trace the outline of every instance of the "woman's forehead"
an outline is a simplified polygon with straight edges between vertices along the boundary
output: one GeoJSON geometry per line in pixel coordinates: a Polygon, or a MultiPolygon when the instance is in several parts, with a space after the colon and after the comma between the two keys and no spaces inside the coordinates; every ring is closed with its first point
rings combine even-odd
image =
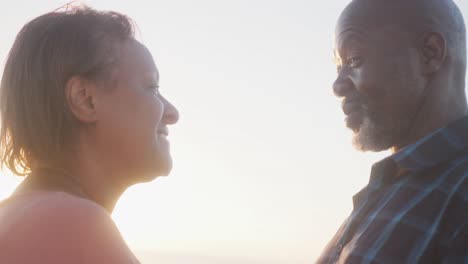
{"type": "Polygon", "coordinates": [[[141,76],[146,79],[152,79],[158,82],[159,78],[159,73],[158,71],[151,53],[144,45],[137,41],[133,40],[125,43],[121,48],[121,54],[119,62],[119,74],[124,75],[136,75],[141,76]]]}

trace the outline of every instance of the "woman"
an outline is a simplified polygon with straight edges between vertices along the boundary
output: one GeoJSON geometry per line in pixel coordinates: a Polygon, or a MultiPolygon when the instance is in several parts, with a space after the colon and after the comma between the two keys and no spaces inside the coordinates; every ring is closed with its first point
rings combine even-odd
{"type": "Polygon", "coordinates": [[[136,183],[150,181],[156,177],[169,174],[172,166],[168,139],[168,126],[177,122],[179,113],[158,91],[159,76],[150,52],[134,38],[134,29],[129,18],[121,14],[113,12],[99,12],[86,7],[75,7],[42,15],[25,25],[18,35],[8,57],[2,78],[0,95],[1,125],[1,163],[15,173],[27,176],[16,191],[0,205],[0,263],[139,263],[124,242],[110,216],[117,200],[128,187],[136,183]]]}

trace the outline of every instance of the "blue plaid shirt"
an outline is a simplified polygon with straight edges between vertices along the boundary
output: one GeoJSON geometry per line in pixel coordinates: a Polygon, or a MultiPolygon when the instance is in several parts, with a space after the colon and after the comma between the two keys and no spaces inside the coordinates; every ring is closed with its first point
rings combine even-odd
{"type": "Polygon", "coordinates": [[[353,197],[354,209],[324,250],[317,263],[387,263],[392,264],[409,263],[468,263],[468,117],[464,117],[436,131],[415,143],[377,163],[372,167],[370,181],[368,185],[353,197]]]}

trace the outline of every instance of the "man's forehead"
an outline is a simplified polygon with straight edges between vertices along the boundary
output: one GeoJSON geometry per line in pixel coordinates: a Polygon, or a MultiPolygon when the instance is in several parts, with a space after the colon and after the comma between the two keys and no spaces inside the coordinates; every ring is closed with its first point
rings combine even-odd
{"type": "Polygon", "coordinates": [[[352,48],[361,47],[364,43],[362,35],[357,31],[350,30],[345,32],[339,36],[335,37],[334,46],[334,56],[336,57],[340,57],[340,53],[345,50],[351,49],[352,48]]]}
{"type": "Polygon", "coordinates": [[[375,4],[369,4],[357,3],[353,2],[346,7],[341,14],[338,20],[335,32],[336,36],[337,35],[344,33],[342,32],[351,29],[358,31],[363,31],[372,27],[377,21],[379,10],[375,7],[375,4]]]}
{"type": "Polygon", "coordinates": [[[399,25],[407,17],[408,13],[414,12],[414,4],[409,4],[415,0],[407,0],[403,1],[399,0],[353,0],[342,12],[338,20],[337,28],[346,25],[352,25],[357,28],[370,29],[385,26],[399,25]]]}
{"type": "Polygon", "coordinates": [[[402,14],[394,14],[399,7],[394,6],[403,6],[400,4],[386,4],[379,0],[372,1],[366,0],[354,0],[351,4],[347,6],[340,16],[335,29],[335,42],[336,48],[342,47],[345,44],[350,44],[361,43],[364,41],[369,41],[378,40],[379,42],[391,35],[397,38],[403,37],[406,38],[407,29],[402,25],[405,25],[404,19],[402,14]],[[386,8],[392,6],[394,7],[389,9],[386,8]]]}

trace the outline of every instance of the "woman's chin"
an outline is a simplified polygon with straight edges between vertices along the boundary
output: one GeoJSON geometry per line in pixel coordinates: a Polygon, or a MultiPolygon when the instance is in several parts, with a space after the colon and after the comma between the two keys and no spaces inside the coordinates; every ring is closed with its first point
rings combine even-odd
{"type": "Polygon", "coordinates": [[[151,167],[146,170],[144,171],[146,172],[141,173],[140,176],[141,177],[140,182],[150,182],[159,177],[165,177],[169,175],[172,169],[172,160],[169,160],[163,163],[159,163],[158,166],[151,167]]]}

